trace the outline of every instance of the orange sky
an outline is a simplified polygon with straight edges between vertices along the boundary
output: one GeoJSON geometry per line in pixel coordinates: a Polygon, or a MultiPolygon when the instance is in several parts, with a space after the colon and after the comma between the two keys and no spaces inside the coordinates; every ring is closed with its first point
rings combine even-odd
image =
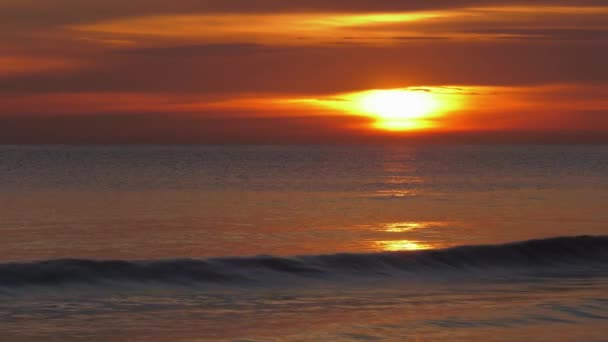
{"type": "Polygon", "coordinates": [[[358,142],[403,139],[521,142],[608,142],[608,4],[601,0],[542,1],[448,0],[427,1],[225,0],[147,0],[88,2],[77,0],[0,0],[0,139],[0,143],[283,143],[358,142]],[[361,96],[386,88],[427,95],[439,104],[411,129],[384,131],[377,115],[361,109],[361,96]]]}

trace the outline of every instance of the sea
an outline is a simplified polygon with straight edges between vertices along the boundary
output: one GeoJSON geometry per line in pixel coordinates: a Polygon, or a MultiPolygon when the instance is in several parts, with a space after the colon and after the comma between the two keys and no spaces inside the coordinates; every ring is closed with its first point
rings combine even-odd
{"type": "Polygon", "coordinates": [[[608,145],[387,145],[326,145],[260,146],[241,145],[159,146],[0,146],[0,341],[608,341],[608,145]]]}

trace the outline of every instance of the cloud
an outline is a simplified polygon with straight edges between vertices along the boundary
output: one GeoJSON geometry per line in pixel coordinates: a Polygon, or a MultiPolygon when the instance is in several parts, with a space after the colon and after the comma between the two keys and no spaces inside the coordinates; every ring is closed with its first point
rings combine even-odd
{"type": "MultiPolygon", "coordinates": [[[[280,115],[276,108],[253,104],[248,97],[277,98],[304,96],[323,98],[366,89],[415,87],[422,90],[457,84],[467,96],[478,98],[478,112],[465,113],[476,122],[486,122],[479,118],[506,115],[500,110],[523,103],[541,111],[544,104],[560,103],[559,122],[565,123],[579,115],[587,126],[592,127],[592,121],[603,122],[600,115],[592,116],[583,113],[603,113],[601,100],[608,85],[608,43],[607,5],[605,0],[556,0],[539,1],[495,0],[382,1],[374,0],[214,0],[119,0],[93,1],[71,0],[0,0],[0,38],[3,42],[3,54],[0,58],[0,101],[17,115],[39,112],[49,114],[82,113],[100,118],[103,113],[145,114],[199,113],[203,116],[245,116],[251,118],[240,122],[253,125],[253,117],[280,115]],[[547,84],[588,85],[583,91],[574,87],[544,92],[532,86],[547,84]],[[473,87],[496,87],[493,98],[473,87]],[[497,99],[510,97],[509,106],[497,99]]],[[[73,127],[99,122],[108,127],[118,126],[119,119],[90,121],[65,120],[73,127]]],[[[209,125],[230,136],[237,135],[229,129],[237,120],[223,126],[209,121],[209,125]]],[[[552,118],[533,113],[529,106],[519,114],[545,119],[552,118]]],[[[301,119],[295,126],[314,131],[313,124],[301,119]]],[[[292,108],[286,108],[289,118],[303,114],[292,108]]],[[[161,114],[157,126],[159,130],[169,120],[161,114]]],[[[181,126],[172,129],[185,129],[190,119],[180,118],[181,126]]],[[[277,118],[266,124],[289,125],[277,118]]],[[[126,121],[132,130],[138,119],[131,118],[126,121]]],[[[50,137],[41,123],[36,129],[50,137]]]]}
{"type": "Polygon", "coordinates": [[[278,49],[258,44],[246,43],[241,44],[211,44],[183,45],[166,47],[149,47],[127,48],[114,51],[114,53],[121,53],[133,55],[174,56],[247,56],[260,53],[269,53],[281,51],[278,49]]]}
{"type": "MultiPolygon", "coordinates": [[[[51,26],[82,23],[118,18],[165,14],[190,14],[194,13],[209,14],[244,13],[286,13],[319,12],[362,12],[407,11],[437,9],[454,8],[492,3],[504,3],[504,1],[460,0],[410,1],[345,0],[326,1],[322,0],[232,0],[228,1],[218,0],[174,0],[170,2],[163,0],[134,0],[130,1],[116,0],[108,0],[101,2],[89,2],[78,0],[55,0],[51,3],[46,4],[36,0],[0,0],[0,23],[9,24],[19,24],[23,26],[51,26]]],[[[577,1],[577,4],[585,4],[591,1],[577,1]]]]}
{"type": "Polygon", "coordinates": [[[241,45],[217,46],[209,45],[155,49],[122,49],[118,52],[107,52],[95,57],[102,66],[68,74],[62,72],[40,75],[17,75],[0,79],[0,87],[4,92],[19,93],[52,92],[170,92],[203,93],[294,93],[327,94],[363,89],[427,85],[432,86],[451,84],[474,85],[513,85],[567,83],[608,83],[608,69],[604,67],[608,56],[608,46],[604,44],[581,44],[564,41],[540,44],[523,44],[516,42],[487,43],[440,41],[429,43],[423,41],[388,47],[351,46],[345,47],[271,47],[241,45]]]}
{"type": "Polygon", "coordinates": [[[94,143],[182,143],[186,144],[197,143],[273,143],[288,142],[292,143],[351,142],[358,140],[360,128],[367,122],[365,118],[339,116],[313,117],[273,117],[261,118],[239,117],[203,117],[146,113],[142,114],[132,113],[110,115],[102,114],[81,116],[77,115],[22,116],[0,117],[0,143],[58,143],[71,144],[94,143]]]}
{"type": "Polygon", "coordinates": [[[494,28],[471,30],[465,32],[469,33],[494,36],[498,38],[519,39],[548,40],[560,40],[581,42],[596,41],[603,41],[608,40],[608,27],[604,28],[591,29],[579,28],[510,28],[494,28]]]}
{"type": "MultiPolygon", "coordinates": [[[[5,32],[27,31],[68,25],[83,24],[118,19],[171,14],[175,15],[242,14],[295,13],[347,13],[433,11],[486,6],[484,7],[530,6],[530,1],[516,0],[442,0],[426,1],[422,0],[406,1],[350,0],[287,0],[174,0],[169,2],[165,0],[108,0],[101,2],[74,0],[55,0],[51,2],[42,2],[38,0],[0,0],[0,27],[5,32]]],[[[592,6],[605,6],[605,0],[540,0],[534,2],[534,6],[567,6],[573,8],[592,6]]]]}
{"type": "Polygon", "coordinates": [[[544,7],[539,5],[531,7],[480,7],[445,10],[405,12],[333,13],[294,13],[228,14],[171,14],[123,18],[69,26],[70,34],[109,37],[120,40],[135,40],[145,45],[170,40],[195,41],[201,44],[227,44],[305,45],[350,44],[397,44],[401,41],[444,39],[470,40],[516,38],[522,39],[548,36],[589,39],[604,38],[603,29],[608,7],[544,7]]]}
{"type": "Polygon", "coordinates": [[[36,74],[61,71],[62,72],[83,68],[84,66],[82,62],[74,59],[57,57],[37,57],[18,55],[12,55],[6,56],[0,55],[0,77],[36,74]]]}
{"type": "Polygon", "coordinates": [[[49,68],[47,75],[9,74],[0,75],[0,85],[5,92],[125,91],[212,92],[334,92],[371,87],[385,87],[451,84],[476,84],[485,85],[547,83],[608,82],[608,72],[604,66],[607,55],[605,19],[608,7],[583,7],[601,4],[596,1],[546,1],[526,7],[520,1],[338,1],[334,2],[266,1],[194,1],[180,0],[170,4],[165,1],[151,0],[148,6],[136,6],[137,2],[110,1],[101,8],[78,1],[60,0],[52,6],[43,6],[32,0],[0,0],[0,16],[15,11],[10,17],[24,23],[39,11],[65,10],[61,15],[75,14],[74,21],[66,20],[54,29],[36,33],[5,30],[4,35],[12,33],[5,46],[21,55],[54,56],[68,60],[77,60],[89,67],[75,74],[49,68]],[[303,8],[313,9],[322,13],[300,12],[303,8]],[[355,12],[373,9],[386,12],[355,12]],[[89,12],[100,17],[86,19],[89,12]],[[413,14],[403,10],[422,10],[413,14]]]}

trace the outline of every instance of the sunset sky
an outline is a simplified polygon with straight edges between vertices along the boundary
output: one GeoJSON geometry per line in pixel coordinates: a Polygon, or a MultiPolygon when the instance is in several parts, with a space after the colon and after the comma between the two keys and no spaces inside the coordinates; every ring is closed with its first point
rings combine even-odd
{"type": "Polygon", "coordinates": [[[0,0],[0,143],[286,143],[353,142],[418,139],[471,141],[608,142],[608,2],[604,0],[523,1],[425,0],[398,1],[360,0],[119,0],[0,0]]]}

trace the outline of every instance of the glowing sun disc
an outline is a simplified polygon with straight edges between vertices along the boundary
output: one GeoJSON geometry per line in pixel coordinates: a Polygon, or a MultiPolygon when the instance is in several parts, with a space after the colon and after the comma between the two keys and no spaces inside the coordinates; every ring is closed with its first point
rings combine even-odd
{"type": "Polygon", "coordinates": [[[375,90],[363,95],[359,101],[359,105],[361,109],[380,118],[389,120],[410,119],[415,119],[427,116],[434,111],[437,106],[437,102],[432,95],[426,92],[416,91],[394,90],[375,90]]]}
{"type": "Polygon", "coordinates": [[[357,102],[357,106],[361,111],[373,116],[378,120],[376,127],[391,130],[405,130],[428,127],[430,123],[425,119],[433,114],[439,106],[437,99],[431,93],[420,91],[413,91],[394,89],[392,90],[375,90],[366,92],[361,94],[357,102]]]}

